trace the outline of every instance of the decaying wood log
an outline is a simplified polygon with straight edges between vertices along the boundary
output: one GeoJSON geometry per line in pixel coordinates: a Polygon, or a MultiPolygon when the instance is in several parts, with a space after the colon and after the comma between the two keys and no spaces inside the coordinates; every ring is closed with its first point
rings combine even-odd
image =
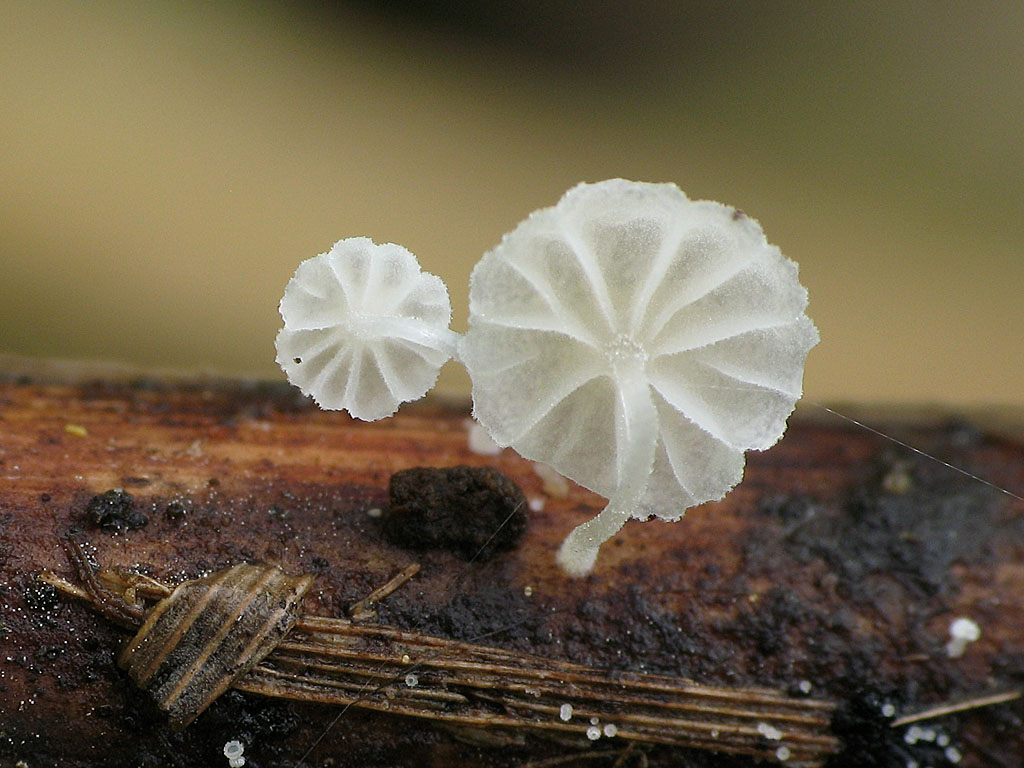
{"type": "MultiPolygon", "coordinates": [[[[260,695],[365,709],[468,727],[477,732],[531,733],[596,740],[604,736],[638,744],[658,744],[784,761],[796,768],[815,768],[839,750],[838,740],[830,733],[834,703],[765,688],[700,685],[677,677],[594,668],[520,652],[446,639],[375,623],[367,626],[343,619],[295,615],[296,599],[310,586],[310,575],[291,580],[275,566],[243,564],[171,588],[148,577],[103,569],[97,578],[78,542],[70,537],[65,543],[86,589],[79,588],[46,570],[41,578],[61,591],[87,601],[111,619],[136,631],[117,661],[139,685],[150,691],[174,730],[186,726],[229,687],[260,695]],[[159,600],[149,611],[138,610],[137,598],[149,596],[159,600]]],[[[408,568],[396,581],[405,582],[408,568]]]]}
{"type": "MultiPolygon", "coordinates": [[[[822,702],[828,712],[829,766],[1019,765],[1024,745],[1024,503],[830,416],[795,418],[787,437],[769,452],[749,454],[746,480],[723,501],[690,511],[681,523],[631,523],[605,548],[591,577],[567,581],[553,557],[565,533],[603,506],[604,500],[572,486],[564,497],[510,449],[491,457],[468,450],[466,408],[437,403],[406,407],[393,419],[369,425],[318,411],[286,386],[142,379],[65,381],[7,377],[0,392],[0,765],[151,766],[227,765],[224,743],[240,740],[248,766],[588,765],[753,766],[751,756],[620,738],[606,707],[597,740],[554,729],[519,728],[511,710],[486,728],[399,714],[380,706],[385,686],[374,683],[357,707],[322,704],[323,696],[269,698],[259,675],[222,696],[186,728],[177,732],[115,662],[129,634],[86,604],[39,580],[45,570],[80,584],[59,542],[71,532],[97,567],[119,567],[171,585],[244,562],[278,564],[286,573],[315,575],[301,608],[306,616],[345,619],[355,603],[365,632],[424,639],[448,662],[538,658],[562,674],[574,664],[622,678],[657,676],[722,690],[778,692],[779,700],[822,702]],[[400,469],[455,466],[492,467],[517,484],[532,503],[521,534],[473,559],[468,542],[487,541],[495,526],[493,514],[480,514],[481,530],[455,535],[450,524],[398,538],[387,524],[389,477],[400,469]],[[955,659],[947,651],[950,622],[961,615],[978,623],[982,636],[955,659]],[[415,562],[421,568],[409,582],[369,605],[361,599],[415,562]]],[[[882,427],[930,454],[1014,491],[1024,487],[1024,441],[952,419],[882,427]]],[[[454,678],[430,689],[436,705],[468,695],[454,678]]],[[[767,726],[755,754],[779,762],[777,734],[767,726]]],[[[472,492],[475,505],[487,500],[462,480],[457,487],[432,487],[433,497],[472,492]]],[[[308,682],[307,660],[278,667],[308,682]]],[[[310,652],[297,636],[281,658],[310,652]]],[[[477,687],[476,709],[500,706],[477,687]]],[[[528,716],[556,718],[545,699],[528,716]]],[[[384,672],[360,672],[388,684],[384,672]]]]}

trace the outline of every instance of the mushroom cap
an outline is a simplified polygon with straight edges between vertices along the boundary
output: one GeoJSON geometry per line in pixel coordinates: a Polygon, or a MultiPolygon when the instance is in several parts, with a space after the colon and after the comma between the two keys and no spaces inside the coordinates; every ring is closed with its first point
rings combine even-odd
{"type": "Polygon", "coordinates": [[[978,640],[981,635],[980,627],[973,620],[963,617],[959,617],[952,622],[949,630],[952,638],[959,640],[972,642],[978,640]]]}
{"type": "Polygon", "coordinates": [[[656,413],[656,433],[633,516],[677,519],[691,506],[723,497],[742,478],[745,449],[767,449],[780,438],[801,391],[804,358],[820,337],[805,312],[807,293],[798,281],[797,266],[767,242],[758,223],[731,207],[708,201],[691,201],[674,185],[615,180],[575,186],[553,207],[535,211],[480,261],[471,276],[469,329],[459,350],[473,383],[474,415],[500,445],[510,446],[529,459],[544,462],[576,482],[609,498],[636,481],[637,463],[621,459],[625,449],[641,456],[628,441],[631,398],[650,396],[656,413]]]}
{"type": "Polygon", "coordinates": [[[276,337],[277,361],[291,382],[325,409],[344,409],[357,419],[374,420],[392,415],[402,403],[422,397],[436,382],[441,366],[452,356],[451,308],[447,290],[440,278],[422,271],[413,253],[395,244],[379,245],[364,237],[339,240],[328,252],[302,262],[287,285],[279,309],[285,325],[276,337]]]}

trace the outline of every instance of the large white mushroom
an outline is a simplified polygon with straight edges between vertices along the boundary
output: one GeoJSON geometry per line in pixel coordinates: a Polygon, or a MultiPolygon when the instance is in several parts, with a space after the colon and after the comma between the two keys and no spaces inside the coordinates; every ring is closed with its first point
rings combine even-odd
{"type": "Polygon", "coordinates": [[[742,479],[745,449],[767,449],[780,438],[801,391],[804,358],[820,337],[805,312],[807,293],[797,280],[797,266],[767,242],[757,222],[720,203],[690,200],[674,185],[613,180],[573,187],[556,206],[534,212],[482,259],[471,274],[470,325],[459,352],[473,382],[474,415],[498,443],[551,467],[610,500],[602,513],[572,531],[559,550],[558,561],[572,576],[590,572],[600,546],[631,517],[677,520],[690,506],[721,498],[742,479]]]}

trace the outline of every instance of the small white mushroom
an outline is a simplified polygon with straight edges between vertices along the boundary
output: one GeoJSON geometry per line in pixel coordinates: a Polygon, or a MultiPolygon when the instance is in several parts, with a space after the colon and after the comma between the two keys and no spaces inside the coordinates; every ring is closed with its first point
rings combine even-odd
{"type": "Polygon", "coordinates": [[[302,262],[285,290],[279,309],[285,324],[276,339],[277,361],[292,382],[325,409],[345,409],[355,418],[373,421],[393,414],[401,403],[420,398],[435,384],[440,368],[455,353],[457,337],[449,328],[451,309],[446,287],[438,277],[422,272],[413,254],[396,244],[377,245],[367,238],[359,237],[338,241],[328,252],[302,262]]]}
{"type": "Polygon", "coordinates": [[[949,658],[961,658],[968,644],[979,639],[981,634],[980,627],[969,618],[959,617],[952,622],[949,629],[950,639],[945,648],[949,658]]]}
{"type": "Polygon", "coordinates": [[[230,759],[240,757],[244,752],[244,746],[239,740],[232,740],[225,743],[223,747],[223,753],[226,758],[230,759]]]}
{"type": "Polygon", "coordinates": [[[556,206],[532,213],[474,268],[470,287],[470,326],[459,351],[473,382],[474,414],[500,446],[509,446],[610,499],[605,510],[570,533],[558,553],[559,564],[572,576],[590,572],[600,546],[631,517],[676,520],[691,506],[720,498],[742,479],[745,449],[767,449],[780,438],[801,391],[804,356],[818,341],[817,329],[804,313],[808,295],[797,279],[797,266],[767,242],[759,225],[734,209],[713,202],[689,200],[675,185],[638,183],[619,179],[574,187],[556,206]]]}
{"type": "Polygon", "coordinates": [[[223,749],[223,754],[228,760],[229,768],[243,768],[246,763],[246,759],[243,755],[244,751],[244,746],[241,741],[233,740],[225,743],[223,749]]]}

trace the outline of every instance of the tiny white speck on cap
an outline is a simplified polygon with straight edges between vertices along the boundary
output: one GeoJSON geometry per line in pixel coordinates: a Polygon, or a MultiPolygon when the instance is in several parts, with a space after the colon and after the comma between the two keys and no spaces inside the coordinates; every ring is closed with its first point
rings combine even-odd
{"type": "Polygon", "coordinates": [[[569,721],[572,717],[573,713],[573,709],[572,705],[568,703],[561,704],[559,711],[559,716],[562,721],[569,721]]]}
{"type": "Polygon", "coordinates": [[[596,726],[590,726],[587,730],[586,734],[588,739],[593,741],[599,739],[601,735],[601,729],[596,726]]]}

